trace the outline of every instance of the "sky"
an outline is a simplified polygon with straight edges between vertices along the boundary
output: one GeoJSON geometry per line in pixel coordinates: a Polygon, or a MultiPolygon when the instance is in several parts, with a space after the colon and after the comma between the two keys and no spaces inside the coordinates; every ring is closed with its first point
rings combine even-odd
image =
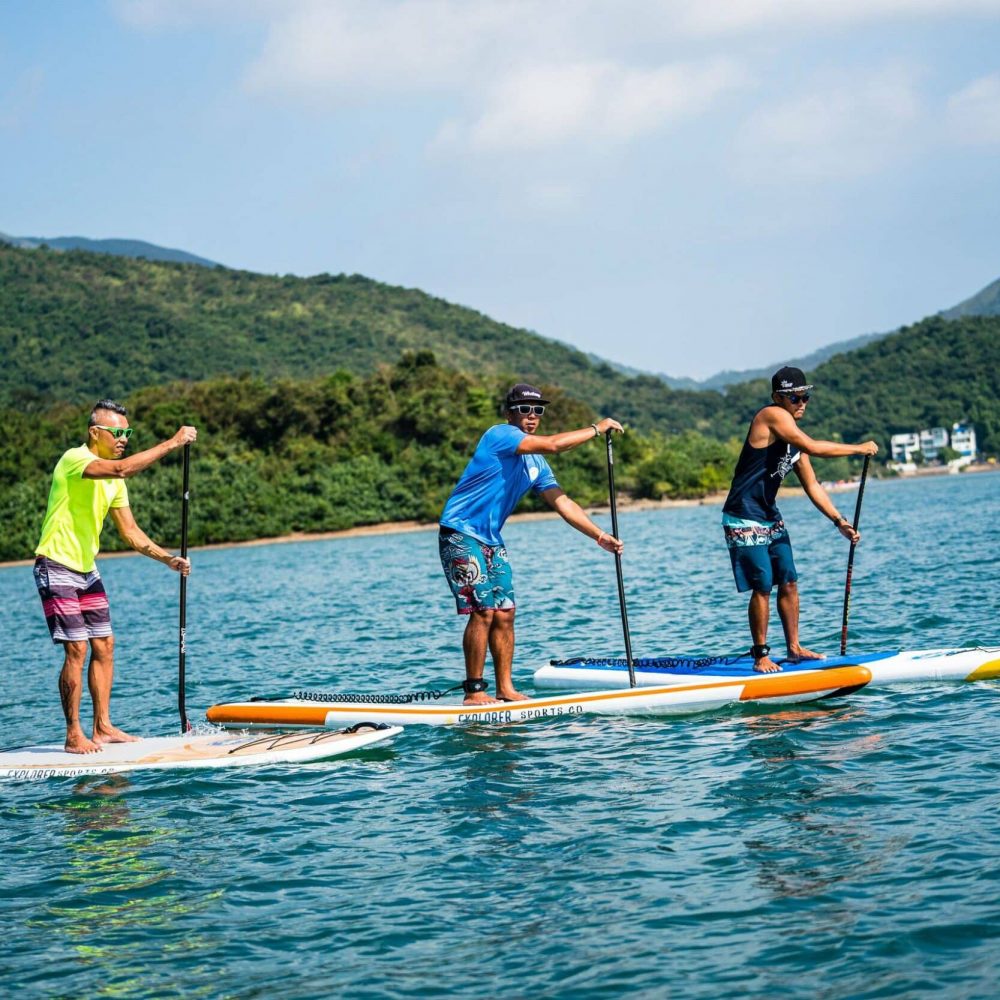
{"type": "Polygon", "coordinates": [[[0,232],[23,236],[128,237],[187,250],[234,267],[279,274],[356,273],[433,294],[638,369],[692,377],[777,363],[861,333],[888,331],[955,304],[1000,277],[1000,0],[110,0],[0,0],[0,232]]]}

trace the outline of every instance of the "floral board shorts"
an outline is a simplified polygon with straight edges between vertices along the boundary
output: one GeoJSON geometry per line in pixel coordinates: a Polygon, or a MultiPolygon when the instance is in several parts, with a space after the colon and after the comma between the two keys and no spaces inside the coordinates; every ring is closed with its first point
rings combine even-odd
{"type": "Polygon", "coordinates": [[[724,514],[722,525],[731,560],[734,577],[739,592],[753,591],[769,594],[774,584],[782,584],[794,582],[799,578],[794,564],[790,539],[784,521],[766,522],[757,522],[724,514]]]}
{"type": "Polygon", "coordinates": [[[458,615],[467,615],[476,610],[512,610],[515,606],[511,567],[504,547],[491,547],[473,537],[449,528],[441,528],[439,536],[439,551],[444,572],[456,601],[458,615]]]}
{"type": "Polygon", "coordinates": [[[34,566],[34,577],[51,637],[54,643],[88,640],[113,635],[108,598],[100,574],[96,568],[88,573],[81,573],[66,567],[44,556],[37,556],[34,566]]]}

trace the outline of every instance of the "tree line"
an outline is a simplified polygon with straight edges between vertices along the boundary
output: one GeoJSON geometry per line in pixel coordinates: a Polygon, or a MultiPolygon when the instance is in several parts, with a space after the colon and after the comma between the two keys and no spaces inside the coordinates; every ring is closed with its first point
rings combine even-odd
{"type": "MultiPolygon", "coordinates": [[[[167,437],[185,422],[199,426],[199,440],[192,450],[192,516],[189,541],[194,545],[280,536],[292,532],[319,532],[400,520],[435,521],[481,435],[492,424],[502,421],[500,402],[512,377],[477,377],[440,366],[431,351],[412,352],[364,377],[341,370],[327,376],[303,380],[231,377],[145,388],[123,399],[135,429],[129,448],[135,452],[167,437]]],[[[62,404],[37,414],[9,407],[0,416],[18,447],[0,453],[0,514],[6,527],[0,543],[0,560],[29,558],[37,541],[52,470],[62,451],[84,441],[89,406],[62,404]]],[[[738,451],[738,441],[719,441],[689,430],[673,436],[630,430],[616,442],[616,486],[625,497],[695,497],[727,487],[738,451]]],[[[130,498],[140,522],[153,537],[176,546],[179,532],[180,461],[169,457],[129,481],[130,498]]],[[[602,440],[552,458],[559,485],[584,505],[607,501],[606,454],[602,440]]],[[[544,387],[551,399],[543,431],[551,433],[589,424],[602,414],[553,385],[544,387]]],[[[107,550],[124,548],[112,530],[102,539],[107,550]]]]}

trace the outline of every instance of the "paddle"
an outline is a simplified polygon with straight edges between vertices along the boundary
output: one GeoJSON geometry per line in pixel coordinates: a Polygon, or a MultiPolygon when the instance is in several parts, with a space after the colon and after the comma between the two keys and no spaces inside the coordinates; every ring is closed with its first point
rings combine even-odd
{"type": "MultiPolygon", "coordinates": [[[[186,714],[185,701],[186,622],[186,589],[187,577],[182,573],[180,577],[179,620],[179,651],[178,708],[180,717],[182,734],[189,732],[192,728],[186,714]]],[[[187,558],[188,533],[190,444],[185,444],[183,451],[183,475],[181,531],[181,557],[187,558]]]]}
{"type": "MultiPolygon", "coordinates": [[[[854,558],[855,557],[856,543],[852,541],[850,547],[846,576],[841,638],[840,656],[846,655],[848,632],[848,622],[854,558]]],[[[853,529],[857,533],[864,491],[870,463],[870,456],[866,454],[859,486],[853,523],[853,529]]]]}
{"type": "MultiPolygon", "coordinates": [[[[632,656],[621,560],[621,555],[615,552],[615,560],[618,591],[627,662],[630,684],[632,688],[636,688],[636,680],[632,656]]],[[[613,431],[609,429],[606,433],[607,465],[612,526],[612,533],[615,538],[619,538],[613,465],[614,465],[612,441],[613,431]]]]}

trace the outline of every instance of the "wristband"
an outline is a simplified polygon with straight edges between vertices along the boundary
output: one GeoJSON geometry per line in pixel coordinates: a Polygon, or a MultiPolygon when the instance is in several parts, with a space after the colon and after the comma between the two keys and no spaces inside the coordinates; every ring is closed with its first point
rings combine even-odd
{"type": "Polygon", "coordinates": [[[604,531],[601,531],[600,535],[595,539],[596,543],[600,546],[602,539],[608,534],[604,531]]]}
{"type": "Polygon", "coordinates": [[[599,437],[600,436],[600,432],[596,423],[592,423],[591,425],[593,428],[595,433],[595,437],[599,437]]]}

